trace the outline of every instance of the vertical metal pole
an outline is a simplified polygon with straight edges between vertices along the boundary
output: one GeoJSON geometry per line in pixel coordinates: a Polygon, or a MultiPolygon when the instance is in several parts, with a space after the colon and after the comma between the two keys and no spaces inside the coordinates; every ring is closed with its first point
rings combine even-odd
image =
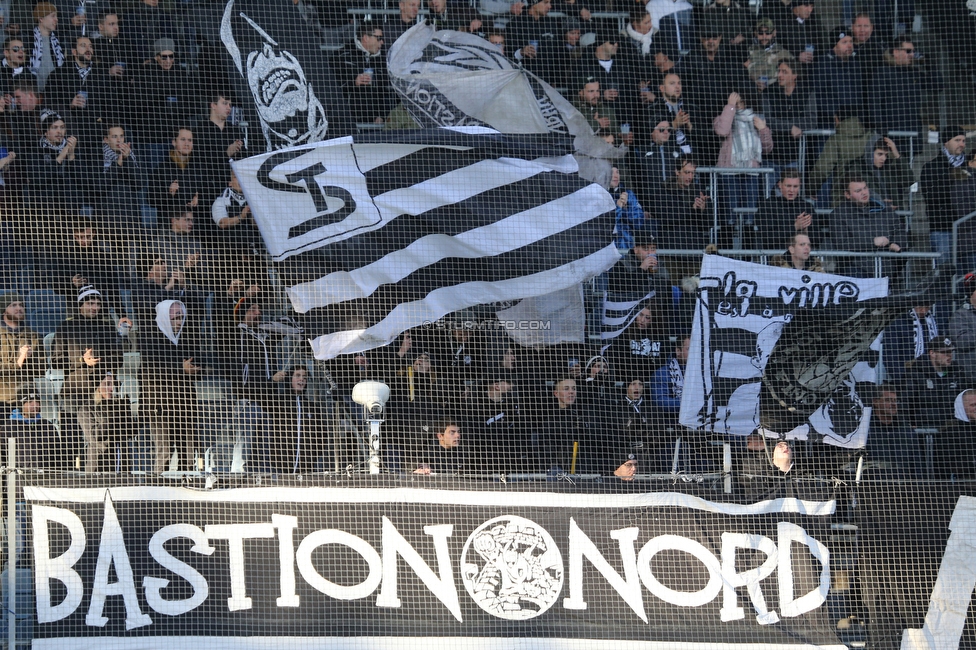
{"type": "MultiPolygon", "coordinates": [[[[798,166],[801,179],[801,192],[805,192],[806,188],[806,176],[805,174],[806,160],[807,137],[805,133],[802,133],[799,142],[799,153],[798,166]]],[[[806,196],[804,193],[802,196],[806,196]]]]}
{"type": "Polygon", "coordinates": [[[7,549],[8,556],[7,599],[8,604],[6,613],[8,624],[8,650],[14,650],[16,646],[16,542],[18,531],[16,516],[16,473],[13,469],[16,464],[16,438],[8,438],[7,469],[7,549]]]}
{"type": "Polygon", "coordinates": [[[711,196],[711,200],[713,208],[713,226],[711,243],[718,244],[719,215],[718,208],[718,186],[717,173],[712,172],[710,176],[711,196]]]}
{"type": "Polygon", "coordinates": [[[731,445],[727,442],[723,442],[723,458],[724,492],[727,494],[731,494],[732,490],[732,464],[731,445]]]}
{"type": "Polygon", "coordinates": [[[379,474],[381,462],[379,453],[380,447],[380,430],[381,420],[370,420],[369,451],[369,474],[379,474]]]}

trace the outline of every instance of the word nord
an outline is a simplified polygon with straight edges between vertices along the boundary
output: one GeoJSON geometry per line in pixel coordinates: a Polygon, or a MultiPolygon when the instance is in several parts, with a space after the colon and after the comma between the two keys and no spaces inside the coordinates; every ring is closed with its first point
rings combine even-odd
{"type": "Polygon", "coordinates": [[[277,560],[276,608],[298,608],[314,591],[341,602],[372,598],[375,608],[402,608],[401,591],[417,600],[416,580],[458,621],[464,622],[460,595],[464,593],[485,612],[500,619],[523,620],[543,615],[548,609],[587,610],[585,593],[610,592],[592,581],[604,581],[637,618],[648,624],[646,609],[656,599],[675,606],[697,608],[719,599],[721,622],[745,619],[746,600],[760,625],[767,625],[814,610],[824,604],[830,583],[828,549],[796,523],[779,521],[773,537],[757,534],[723,532],[718,556],[696,539],[670,534],[654,536],[641,544],[639,526],[585,533],[572,516],[556,537],[531,520],[515,515],[502,515],[483,523],[468,534],[459,557],[453,555],[449,541],[456,531],[452,522],[423,526],[421,530],[398,529],[389,518],[380,514],[372,543],[352,532],[331,528],[315,530],[298,539],[299,517],[273,513],[268,521],[198,525],[178,523],[157,527],[143,550],[128,543],[111,497],[104,500],[97,549],[89,549],[90,530],[72,509],[32,504],[33,550],[37,621],[47,625],[81,612],[87,596],[86,626],[99,628],[111,622],[106,613],[121,612],[121,607],[106,607],[108,598],[121,597],[127,631],[152,625],[154,614],[172,617],[190,613],[210,598],[210,584],[216,580],[231,586],[226,611],[243,612],[254,607],[247,588],[269,568],[262,562],[259,570],[245,561],[246,549],[277,560]],[[652,562],[660,552],[685,554],[704,568],[705,584],[696,591],[683,591],[667,586],[673,579],[652,562]],[[818,584],[806,594],[794,591],[794,559],[809,565],[811,555],[821,566],[818,584]],[[354,581],[336,579],[322,558],[341,556],[361,567],[354,581]],[[196,568],[167,548],[167,543],[181,538],[193,543],[177,545],[194,555],[196,568]],[[134,572],[133,557],[151,557],[156,564],[137,577],[134,572]],[[77,566],[86,552],[98,554],[91,577],[77,566]],[[778,612],[768,608],[764,591],[775,591],[778,612]],[[200,559],[213,556],[219,547],[226,550],[226,563],[200,559]],[[410,580],[410,589],[398,587],[410,580]]]}

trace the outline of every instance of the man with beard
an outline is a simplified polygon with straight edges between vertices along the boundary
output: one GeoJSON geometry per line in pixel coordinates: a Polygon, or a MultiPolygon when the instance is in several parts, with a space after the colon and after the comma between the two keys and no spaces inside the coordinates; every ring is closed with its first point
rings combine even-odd
{"type": "Polygon", "coordinates": [[[43,355],[39,347],[39,338],[25,323],[26,312],[23,299],[19,294],[5,293],[0,296],[0,312],[2,316],[0,326],[0,401],[3,405],[0,418],[5,417],[16,404],[17,391],[19,386],[27,384],[43,373],[43,355]]]}
{"type": "Polygon", "coordinates": [[[579,98],[574,102],[574,106],[586,119],[594,135],[604,138],[615,138],[620,132],[620,126],[614,109],[603,102],[600,83],[595,77],[584,77],[581,81],[578,93],[579,98]]]}
{"type": "Polygon", "coordinates": [[[96,158],[91,155],[97,141],[97,122],[103,115],[103,109],[106,99],[104,95],[104,71],[95,69],[92,63],[93,53],[92,42],[88,36],[80,35],[75,38],[74,45],[71,50],[72,61],[52,72],[48,79],[45,91],[46,105],[53,108],[66,117],[81,138],[81,146],[87,148],[85,158],[96,158]]]}
{"type": "Polygon", "coordinates": [[[952,421],[955,399],[968,383],[960,367],[953,363],[955,348],[953,341],[947,337],[940,336],[932,339],[927,344],[928,354],[919,358],[916,362],[906,373],[904,377],[902,394],[909,396],[906,400],[906,414],[911,425],[916,428],[939,428],[952,421]]]}
{"type": "Polygon", "coordinates": [[[171,215],[178,215],[187,210],[192,210],[201,205],[202,193],[206,191],[205,170],[194,153],[194,134],[188,127],[179,127],[175,132],[171,143],[172,147],[168,159],[163,161],[156,170],[149,187],[149,201],[157,211],[157,224],[162,226],[171,215]]]}
{"type": "Polygon", "coordinates": [[[670,122],[671,132],[674,142],[683,155],[691,155],[694,150],[694,139],[692,135],[694,125],[700,121],[697,108],[686,102],[683,98],[682,77],[675,72],[668,72],[663,74],[659,89],[659,95],[656,102],[651,106],[651,113],[655,124],[659,123],[662,116],[670,122]]]}
{"type": "Polygon", "coordinates": [[[776,41],[776,29],[773,21],[764,17],[757,22],[754,31],[754,40],[748,51],[748,58],[744,64],[752,80],[760,91],[764,91],[776,78],[778,65],[780,61],[793,59],[792,54],[776,41]]]}

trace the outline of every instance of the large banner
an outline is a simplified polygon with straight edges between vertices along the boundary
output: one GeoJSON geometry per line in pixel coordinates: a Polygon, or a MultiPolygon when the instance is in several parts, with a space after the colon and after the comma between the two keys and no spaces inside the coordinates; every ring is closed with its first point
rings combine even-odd
{"type": "Polygon", "coordinates": [[[138,485],[94,488],[26,486],[36,609],[34,649],[172,647],[176,639],[192,648],[400,648],[404,637],[452,638],[454,647],[585,648],[744,648],[843,648],[826,622],[826,601],[831,581],[830,523],[835,501],[783,498],[746,505],[714,501],[717,492],[640,492],[635,484],[618,489],[551,485],[521,487],[446,481],[439,490],[369,484],[359,487],[271,487],[206,490],[138,485]]]}
{"type": "Polygon", "coordinates": [[[709,254],[703,258],[680,414],[681,425],[714,433],[746,436],[761,428],[763,383],[784,395],[791,390],[789,373],[810,384],[829,384],[831,372],[842,372],[837,388],[821,403],[783,404],[808,408],[809,417],[796,420],[797,426],[764,431],[765,435],[804,440],[813,437],[827,444],[849,448],[865,447],[871,410],[862,403],[855,386],[859,381],[875,382],[879,345],[879,322],[861,323],[856,306],[888,296],[888,280],[856,278],[754,264],[709,254]],[[826,359],[810,359],[810,352],[823,348],[833,353],[826,359]],[[768,365],[777,356],[776,372],[770,375],[768,365]],[[824,322],[836,323],[837,332],[825,328],[824,322]],[[836,317],[841,310],[849,318],[836,317]]]}
{"type": "Polygon", "coordinates": [[[858,546],[860,550],[858,559],[861,594],[872,648],[880,650],[943,650],[976,648],[976,628],[972,601],[976,582],[976,486],[972,482],[958,483],[901,484],[867,481],[859,488],[858,546]]]}
{"type": "Polygon", "coordinates": [[[535,297],[570,288],[610,268],[619,256],[611,240],[615,203],[604,187],[580,179],[568,139],[555,136],[517,136],[483,132],[465,133],[436,129],[356,136],[247,158],[233,164],[270,254],[283,263],[277,267],[295,311],[305,315],[314,355],[322,360],[391,343],[402,331],[436,322],[449,313],[477,305],[535,297]]]}

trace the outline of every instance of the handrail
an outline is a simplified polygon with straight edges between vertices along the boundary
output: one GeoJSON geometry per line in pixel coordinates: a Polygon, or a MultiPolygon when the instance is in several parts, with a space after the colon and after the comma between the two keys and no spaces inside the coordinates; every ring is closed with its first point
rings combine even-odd
{"type": "MultiPolygon", "coordinates": [[[[952,227],[952,261],[958,270],[959,258],[958,252],[959,229],[962,224],[976,217],[976,211],[974,211],[954,221],[952,227]]],[[[953,284],[953,289],[955,290],[957,280],[954,277],[953,284]]]]}
{"type": "MultiPolygon", "coordinates": [[[[937,259],[942,256],[938,252],[906,251],[897,253],[888,251],[876,251],[864,252],[833,250],[811,251],[811,257],[849,258],[866,257],[876,258],[925,259],[937,259]]],[[[752,257],[766,255],[784,254],[785,248],[776,249],[719,249],[716,254],[727,257],[752,257]]],[[[706,254],[703,250],[695,249],[658,249],[657,255],[696,256],[702,256],[706,254]]]]}

